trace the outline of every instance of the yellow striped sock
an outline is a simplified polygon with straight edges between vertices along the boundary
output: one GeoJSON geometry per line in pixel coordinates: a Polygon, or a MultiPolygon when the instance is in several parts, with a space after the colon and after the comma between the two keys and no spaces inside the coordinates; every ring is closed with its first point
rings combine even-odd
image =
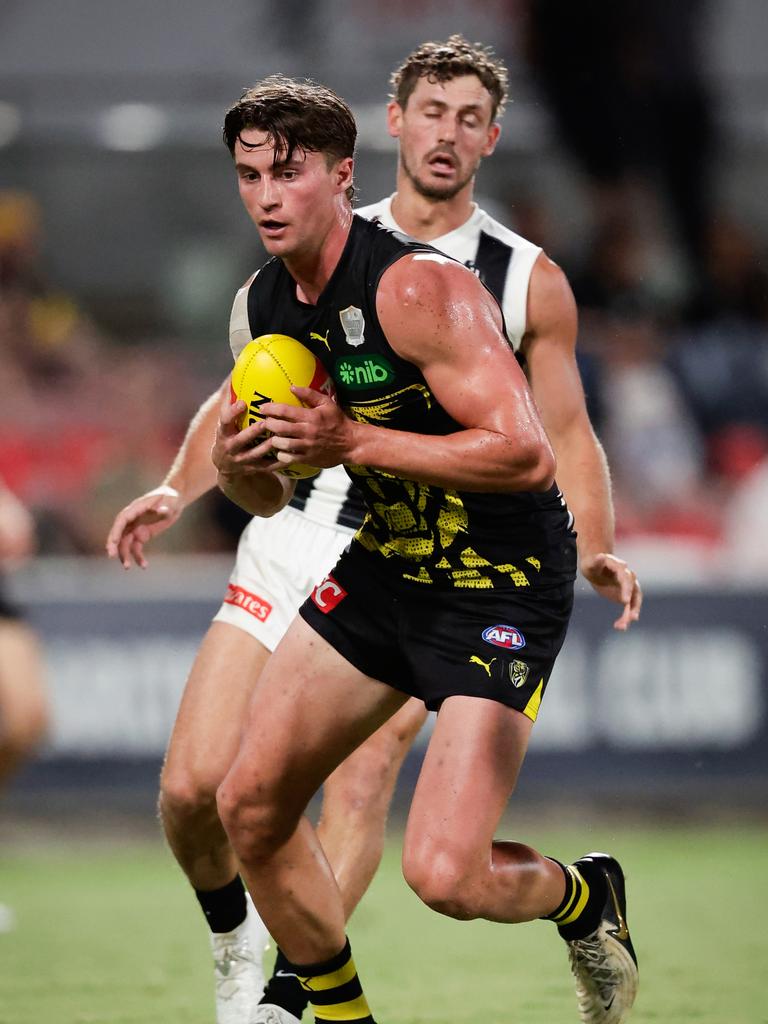
{"type": "Polygon", "coordinates": [[[293,970],[308,996],[315,1015],[316,1022],[342,1022],[346,1024],[375,1024],[361,985],[351,953],[349,941],[337,956],[326,962],[309,966],[294,965],[293,970]]]}
{"type": "Polygon", "coordinates": [[[545,920],[551,920],[559,926],[571,924],[577,919],[587,905],[590,891],[589,886],[579,870],[573,865],[563,865],[556,861],[562,869],[565,877],[565,895],[559,906],[550,914],[545,916],[545,920]]]}

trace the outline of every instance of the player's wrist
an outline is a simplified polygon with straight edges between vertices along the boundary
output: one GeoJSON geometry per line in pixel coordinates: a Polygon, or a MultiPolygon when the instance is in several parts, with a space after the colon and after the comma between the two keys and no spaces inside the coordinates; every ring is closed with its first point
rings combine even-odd
{"type": "Polygon", "coordinates": [[[178,499],[181,498],[181,493],[180,489],[166,482],[163,483],[148,493],[154,495],[162,495],[178,499]]]}
{"type": "Polygon", "coordinates": [[[349,427],[349,438],[347,448],[347,453],[342,460],[344,464],[361,465],[375,465],[375,447],[381,429],[369,424],[361,423],[351,420],[349,427]]]}
{"type": "Polygon", "coordinates": [[[169,502],[179,510],[183,509],[188,503],[185,499],[181,488],[167,482],[163,483],[149,492],[147,496],[154,496],[167,498],[169,502]]]}

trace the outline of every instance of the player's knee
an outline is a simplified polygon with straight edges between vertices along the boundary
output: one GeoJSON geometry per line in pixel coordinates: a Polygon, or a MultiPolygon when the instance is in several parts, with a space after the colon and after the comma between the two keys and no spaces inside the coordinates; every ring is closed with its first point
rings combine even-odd
{"type": "Polygon", "coordinates": [[[464,858],[445,849],[423,846],[417,851],[403,851],[403,874],[408,884],[424,903],[436,912],[461,920],[468,920],[477,916],[470,906],[469,899],[472,886],[472,870],[464,858]]]}
{"type": "Polygon", "coordinates": [[[298,821],[279,800],[277,792],[265,786],[245,788],[235,779],[228,776],[217,790],[218,813],[233,847],[242,861],[247,863],[258,861],[269,856],[289,839],[295,829],[298,821]]]}
{"type": "Polygon", "coordinates": [[[204,777],[186,769],[165,769],[161,777],[159,800],[159,808],[161,816],[166,825],[180,822],[186,825],[203,817],[218,816],[216,797],[217,786],[220,780],[204,777]]]}

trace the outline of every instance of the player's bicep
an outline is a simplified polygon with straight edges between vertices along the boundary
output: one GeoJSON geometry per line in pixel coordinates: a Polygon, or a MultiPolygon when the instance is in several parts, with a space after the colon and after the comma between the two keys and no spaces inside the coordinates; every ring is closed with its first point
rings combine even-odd
{"type": "Polygon", "coordinates": [[[397,263],[384,274],[377,299],[377,309],[382,327],[393,349],[401,356],[419,367],[436,398],[454,420],[466,427],[478,427],[504,433],[519,429],[520,414],[527,421],[532,416],[532,404],[525,379],[501,328],[501,315],[495,300],[470,272],[452,261],[419,262],[417,256],[397,263]]]}
{"type": "Polygon", "coordinates": [[[422,367],[425,378],[436,399],[451,417],[463,426],[469,428],[476,427],[511,435],[519,430],[522,422],[526,422],[535,417],[532,399],[524,377],[505,339],[500,335],[484,339],[476,336],[471,344],[464,344],[464,351],[443,351],[432,354],[422,367]]]}

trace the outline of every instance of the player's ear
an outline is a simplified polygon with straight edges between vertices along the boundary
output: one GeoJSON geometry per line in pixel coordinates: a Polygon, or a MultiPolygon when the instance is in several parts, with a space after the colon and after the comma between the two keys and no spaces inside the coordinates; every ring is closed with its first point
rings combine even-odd
{"type": "Polygon", "coordinates": [[[393,100],[388,103],[387,110],[387,126],[389,135],[394,138],[398,138],[400,134],[403,114],[403,110],[399,103],[393,100]]]}
{"type": "Polygon", "coordinates": [[[501,133],[501,127],[499,123],[494,120],[489,127],[486,142],[482,154],[483,157],[487,157],[493,153],[501,133]]]}
{"type": "Polygon", "coordinates": [[[336,184],[338,192],[345,192],[353,183],[354,165],[354,161],[352,157],[345,157],[338,161],[336,168],[336,184]]]}

